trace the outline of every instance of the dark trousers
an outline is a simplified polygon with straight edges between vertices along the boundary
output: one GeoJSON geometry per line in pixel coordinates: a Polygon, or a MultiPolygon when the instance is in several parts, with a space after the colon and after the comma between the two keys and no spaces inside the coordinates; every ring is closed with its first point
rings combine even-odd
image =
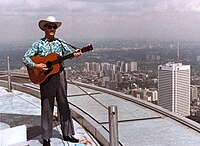
{"type": "Polygon", "coordinates": [[[55,96],[57,101],[58,109],[60,114],[60,118],[61,128],[63,136],[68,136],[73,135],[75,134],[74,129],[73,123],[69,106],[67,99],[67,86],[65,72],[63,71],[61,72],[51,76],[46,81],[41,84],[40,83],[41,103],[41,108],[42,106],[41,113],[41,120],[42,134],[42,138],[45,139],[49,139],[52,137],[53,123],[53,115],[55,96]]]}

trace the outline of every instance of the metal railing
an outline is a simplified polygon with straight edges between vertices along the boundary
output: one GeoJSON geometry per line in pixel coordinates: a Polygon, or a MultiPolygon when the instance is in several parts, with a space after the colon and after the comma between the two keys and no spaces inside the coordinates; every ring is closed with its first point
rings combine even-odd
{"type": "Polygon", "coordinates": [[[118,113],[117,106],[112,106],[114,105],[108,107],[109,123],[109,134],[110,146],[118,146],[118,113]]]}
{"type": "Polygon", "coordinates": [[[11,78],[10,65],[10,57],[8,55],[7,59],[7,63],[8,71],[7,69],[8,81],[8,92],[11,92],[11,78]]]}

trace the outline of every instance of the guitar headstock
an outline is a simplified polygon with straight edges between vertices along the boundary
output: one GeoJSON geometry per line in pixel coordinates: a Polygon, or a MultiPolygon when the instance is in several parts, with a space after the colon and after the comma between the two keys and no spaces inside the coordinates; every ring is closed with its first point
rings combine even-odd
{"type": "Polygon", "coordinates": [[[80,51],[84,53],[85,52],[92,51],[93,50],[93,46],[90,44],[87,45],[80,49],[80,51]]]}

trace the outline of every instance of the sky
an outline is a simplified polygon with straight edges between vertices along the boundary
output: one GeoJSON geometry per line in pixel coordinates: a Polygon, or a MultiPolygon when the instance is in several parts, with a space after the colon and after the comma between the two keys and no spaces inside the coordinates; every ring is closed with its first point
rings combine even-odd
{"type": "Polygon", "coordinates": [[[38,21],[44,19],[50,15],[55,16],[57,20],[63,23],[61,27],[57,31],[57,36],[66,40],[84,40],[91,39],[89,40],[114,39],[130,39],[134,40],[147,39],[164,41],[162,40],[183,41],[200,41],[200,0],[0,0],[0,29],[1,27],[0,43],[22,41],[32,41],[44,36],[44,33],[38,28],[38,21]]]}

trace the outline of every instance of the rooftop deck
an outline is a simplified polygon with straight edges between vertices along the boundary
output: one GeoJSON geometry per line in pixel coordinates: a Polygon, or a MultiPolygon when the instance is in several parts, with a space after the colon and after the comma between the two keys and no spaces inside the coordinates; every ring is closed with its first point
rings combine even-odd
{"type": "MultiPolygon", "coordinates": [[[[1,87],[0,88],[0,114],[1,118],[0,123],[0,130],[2,130],[22,125],[26,125],[27,129],[27,133],[28,143],[31,146],[38,146],[42,145],[41,133],[40,122],[40,99],[34,97],[34,96],[21,92],[14,90],[13,90],[9,94],[5,88],[1,87]]],[[[74,146],[74,144],[72,143],[63,141],[59,123],[55,120],[54,119],[54,124],[53,137],[51,140],[52,145],[61,146],[66,145],[70,146],[74,146]]],[[[75,121],[74,122],[76,137],[82,140],[86,137],[92,144],[93,145],[99,145],[89,133],[79,124],[75,121]]],[[[10,139],[8,136],[8,140],[10,139]]]]}
{"type": "MultiPolygon", "coordinates": [[[[76,122],[75,121],[76,136],[80,137],[85,136],[89,139],[92,140],[91,136],[85,131],[89,131],[93,134],[98,132],[104,136],[107,141],[109,134],[108,112],[107,107],[111,105],[117,105],[118,109],[118,115],[119,145],[130,146],[153,146],[157,145],[162,146],[198,146],[200,143],[200,125],[197,123],[179,115],[173,113],[153,104],[140,100],[128,95],[94,86],[75,82],[75,84],[68,84],[68,99],[71,104],[70,106],[73,111],[80,110],[79,115],[73,112],[75,118],[83,127],[76,122]],[[86,124],[83,120],[79,120],[81,116],[92,124],[86,124]],[[93,125],[96,129],[90,128],[91,125],[93,125]],[[88,129],[83,132],[84,128],[88,129]]],[[[8,93],[4,88],[0,88],[0,104],[1,122],[4,123],[2,127],[14,126],[18,124],[25,124],[29,126],[28,131],[29,144],[41,145],[40,135],[31,132],[32,129],[39,129],[40,121],[40,100],[28,94],[14,90],[12,93],[8,93]],[[23,107],[27,110],[22,110],[21,107],[23,107]],[[20,98],[20,102],[16,100],[20,98]],[[23,119],[18,118],[19,116],[23,119]]],[[[64,141],[63,143],[59,128],[55,123],[54,132],[54,136],[51,143],[58,145],[68,145],[64,141]]],[[[38,86],[28,83],[21,86],[33,88],[37,90],[38,86]]],[[[97,145],[94,140],[93,145],[97,145]]],[[[96,138],[101,141],[97,136],[96,138]]]]}

